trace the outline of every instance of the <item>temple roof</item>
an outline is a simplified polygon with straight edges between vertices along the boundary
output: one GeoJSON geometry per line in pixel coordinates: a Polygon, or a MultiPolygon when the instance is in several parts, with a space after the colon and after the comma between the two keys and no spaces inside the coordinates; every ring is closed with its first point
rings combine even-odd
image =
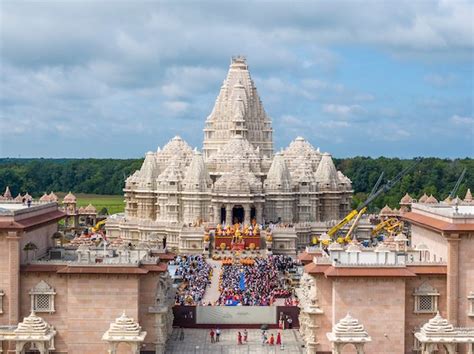
{"type": "Polygon", "coordinates": [[[25,335],[34,337],[47,335],[50,330],[50,326],[40,317],[36,316],[33,311],[29,316],[24,318],[22,322],[20,322],[14,332],[17,334],[25,335]]]}
{"type": "Polygon", "coordinates": [[[379,214],[384,215],[386,215],[393,214],[393,210],[387,205],[385,205],[381,210],[379,214]]]}
{"type": "Polygon", "coordinates": [[[299,157],[310,161],[313,170],[316,170],[320,160],[321,160],[321,153],[317,150],[307,141],[303,137],[298,137],[293,141],[291,142],[287,148],[282,151],[282,153],[291,171],[296,167],[293,163],[294,159],[299,157]]]}
{"type": "Polygon", "coordinates": [[[166,165],[170,159],[174,159],[179,160],[183,163],[187,165],[191,161],[193,154],[193,150],[180,136],[176,136],[170,140],[162,149],[158,149],[157,154],[156,152],[157,161],[161,168],[165,167],[161,165],[166,165]]]}
{"type": "Polygon", "coordinates": [[[111,323],[109,328],[105,334],[103,335],[102,339],[108,341],[121,341],[125,342],[130,341],[143,341],[146,335],[146,332],[142,331],[142,327],[135,321],[130,317],[129,317],[123,312],[121,316],[115,319],[115,321],[111,323]]]}
{"type": "Polygon", "coordinates": [[[170,164],[166,168],[158,177],[158,182],[162,183],[163,182],[178,182],[184,179],[182,168],[176,160],[172,160],[170,164]]]}

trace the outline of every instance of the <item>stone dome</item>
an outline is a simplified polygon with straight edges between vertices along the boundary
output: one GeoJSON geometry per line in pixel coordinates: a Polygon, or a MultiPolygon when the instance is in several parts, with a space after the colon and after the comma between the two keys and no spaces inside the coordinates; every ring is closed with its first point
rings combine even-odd
{"type": "Polygon", "coordinates": [[[63,198],[63,203],[76,203],[76,199],[75,195],[70,192],[63,198]]]}
{"type": "Polygon", "coordinates": [[[364,337],[369,336],[362,324],[360,324],[358,320],[354,318],[348,313],[344,318],[339,321],[333,328],[333,332],[336,336],[341,337],[364,337]]]}
{"type": "Polygon", "coordinates": [[[192,160],[193,154],[193,150],[190,145],[179,136],[175,136],[164,146],[162,150],[158,149],[156,155],[157,163],[162,171],[168,164],[170,160],[176,160],[185,165],[189,165],[190,161],[192,160]]]}
{"type": "Polygon", "coordinates": [[[40,197],[39,201],[42,202],[49,202],[50,200],[49,195],[46,193],[45,193],[40,197]]]}
{"type": "Polygon", "coordinates": [[[421,331],[424,334],[428,336],[431,335],[436,335],[449,333],[454,332],[454,327],[447,320],[442,317],[441,316],[439,312],[437,312],[436,316],[430,320],[422,326],[421,331]]]}
{"type": "Polygon", "coordinates": [[[33,311],[29,316],[24,318],[22,322],[20,322],[15,330],[15,334],[33,336],[31,337],[38,336],[43,336],[48,334],[50,327],[42,318],[37,316],[33,311]]]}
{"type": "Polygon", "coordinates": [[[381,210],[379,214],[382,215],[389,215],[393,214],[393,210],[387,205],[385,205],[381,210]]]}
{"type": "Polygon", "coordinates": [[[220,192],[232,194],[256,194],[261,193],[262,189],[262,183],[256,178],[254,174],[250,172],[246,172],[242,170],[235,170],[232,172],[226,173],[215,182],[214,189],[216,192],[220,192]]]}
{"type": "Polygon", "coordinates": [[[425,203],[428,198],[428,197],[425,192],[419,199],[419,201],[418,199],[419,203],[425,203]]]}
{"type": "Polygon", "coordinates": [[[120,336],[127,337],[131,336],[135,337],[140,335],[141,330],[141,326],[131,318],[127,316],[124,311],[121,316],[117,318],[114,322],[110,324],[110,327],[107,333],[111,336],[120,336]]]}
{"type": "Polygon", "coordinates": [[[400,203],[401,204],[411,204],[413,202],[413,198],[407,193],[401,198],[400,203]]]}
{"type": "Polygon", "coordinates": [[[93,214],[97,213],[97,211],[95,207],[91,204],[88,204],[88,206],[84,208],[84,212],[86,213],[93,214]]]}
{"type": "Polygon", "coordinates": [[[425,201],[426,204],[437,204],[438,202],[438,200],[432,195],[430,195],[425,201]]]}
{"type": "Polygon", "coordinates": [[[473,202],[473,199],[470,189],[468,189],[464,198],[464,202],[471,203],[473,202]]]}
{"type": "Polygon", "coordinates": [[[56,195],[52,190],[49,195],[49,201],[53,202],[57,202],[58,201],[58,197],[56,195]]]}

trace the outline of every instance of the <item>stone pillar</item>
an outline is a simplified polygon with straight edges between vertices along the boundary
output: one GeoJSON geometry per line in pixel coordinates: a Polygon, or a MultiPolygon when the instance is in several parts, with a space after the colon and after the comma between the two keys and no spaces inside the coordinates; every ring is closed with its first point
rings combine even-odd
{"type": "Polygon", "coordinates": [[[214,222],[216,225],[220,223],[221,221],[220,219],[221,215],[221,211],[218,205],[214,205],[213,207],[214,213],[214,222]]]}
{"type": "Polygon", "coordinates": [[[8,324],[13,325],[17,325],[19,321],[19,304],[20,266],[20,244],[21,232],[8,232],[7,238],[9,250],[9,259],[8,263],[9,265],[8,294],[7,298],[8,304],[8,324]]]}
{"type": "Polygon", "coordinates": [[[459,286],[459,278],[458,274],[459,268],[459,243],[460,239],[458,234],[454,234],[447,237],[448,245],[447,275],[447,320],[455,326],[458,324],[459,286]]]}
{"type": "Polygon", "coordinates": [[[250,219],[251,210],[250,205],[246,204],[242,207],[244,207],[244,219],[243,224],[249,225],[251,220],[250,219]]]}
{"type": "Polygon", "coordinates": [[[262,204],[257,204],[256,207],[256,220],[258,224],[259,224],[263,223],[262,216],[263,207],[262,204]]]}
{"type": "Polygon", "coordinates": [[[230,204],[226,204],[226,225],[231,225],[232,223],[232,205],[230,204]]]}

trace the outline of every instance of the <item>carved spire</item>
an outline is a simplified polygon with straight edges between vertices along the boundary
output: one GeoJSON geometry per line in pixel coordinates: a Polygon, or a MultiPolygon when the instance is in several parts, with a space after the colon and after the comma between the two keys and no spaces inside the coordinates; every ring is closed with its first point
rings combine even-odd
{"type": "Polygon", "coordinates": [[[203,192],[209,190],[212,184],[212,181],[205,165],[203,157],[201,153],[195,150],[193,158],[190,165],[187,170],[185,177],[183,181],[183,189],[186,191],[198,191],[203,192]]]}
{"type": "Polygon", "coordinates": [[[291,191],[291,177],[284,158],[281,153],[277,153],[274,158],[264,184],[266,190],[291,191]]]}
{"type": "Polygon", "coordinates": [[[273,154],[272,131],[271,122],[264,109],[253,81],[252,82],[245,57],[233,57],[227,76],[222,86],[211,113],[206,120],[205,134],[203,151],[206,159],[213,155],[233,136],[240,135],[246,138],[255,147],[260,147],[263,156],[270,156],[273,154]]]}
{"type": "Polygon", "coordinates": [[[315,173],[315,179],[318,186],[320,190],[335,190],[338,188],[339,180],[338,175],[331,156],[329,153],[323,153],[321,160],[315,173]]]}
{"type": "Polygon", "coordinates": [[[473,199],[470,189],[468,189],[464,198],[464,202],[471,203],[473,202],[473,199]]]}

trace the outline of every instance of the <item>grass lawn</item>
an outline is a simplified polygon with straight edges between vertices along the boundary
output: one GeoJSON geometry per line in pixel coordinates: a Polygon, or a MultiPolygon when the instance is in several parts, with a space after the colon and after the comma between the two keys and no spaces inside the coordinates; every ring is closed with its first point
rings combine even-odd
{"type": "MultiPolygon", "coordinates": [[[[96,208],[98,212],[104,207],[108,209],[109,214],[113,214],[123,212],[125,207],[124,198],[122,195],[105,195],[91,194],[77,193],[73,193],[77,199],[77,207],[86,206],[90,203],[96,208]]],[[[61,201],[67,193],[59,192],[55,193],[61,201]]]]}

